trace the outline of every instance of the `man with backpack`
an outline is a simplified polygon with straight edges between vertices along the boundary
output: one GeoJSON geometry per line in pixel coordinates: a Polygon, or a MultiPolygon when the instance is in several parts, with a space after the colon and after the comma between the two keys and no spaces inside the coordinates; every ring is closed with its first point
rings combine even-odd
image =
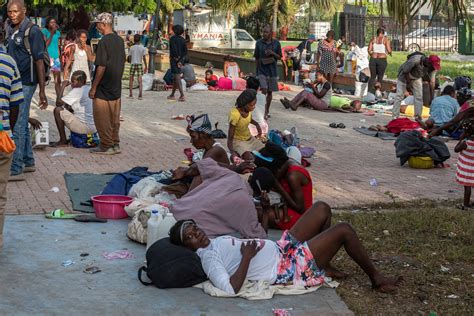
{"type": "Polygon", "coordinates": [[[43,110],[47,108],[48,104],[45,92],[45,86],[47,74],[49,70],[49,57],[45,51],[45,41],[42,33],[39,27],[31,22],[26,16],[26,8],[23,0],[10,0],[7,7],[8,18],[6,31],[7,37],[7,52],[16,61],[21,77],[23,88],[24,102],[20,105],[18,119],[13,134],[13,139],[16,145],[16,149],[13,156],[9,181],[21,181],[25,180],[24,172],[35,172],[35,161],[33,155],[28,122],[31,101],[37,87],[39,84],[39,107],[43,110]]]}
{"type": "Polygon", "coordinates": [[[441,69],[440,58],[436,55],[431,55],[428,57],[421,53],[416,52],[407,56],[407,61],[400,66],[397,79],[397,90],[394,102],[392,113],[394,119],[399,117],[401,102],[405,97],[404,95],[407,90],[407,87],[410,87],[413,93],[414,98],[415,118],[417,119],[421,119],[423,107],[423,78],[429,79],[430,85],[430,90],[434,89],[436,74],[437,71],[441,69]]]}

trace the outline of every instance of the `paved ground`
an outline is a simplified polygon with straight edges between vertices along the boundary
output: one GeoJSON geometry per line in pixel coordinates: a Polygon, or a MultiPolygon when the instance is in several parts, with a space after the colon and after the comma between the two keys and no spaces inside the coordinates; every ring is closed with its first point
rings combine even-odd
{"type": "Polygon", "coordinates": [[[272,315],[272,308],[292,308],[292,315],[352,315],[348,308],[339,298],[333,289],[322,288],[315,292],[298,296],[275,296],[272,300],[250,301],[244,299],[214,298],[195,288],[161,290],[153,286],[145,287],[137,279],[137,269],[143,265],[145,247],[129,241],[125,236],[127,221],[110,221],[104,224],[92,223],[80,223],[64,220],[47,220],[42,216],[9,216],[6,223],[5,248],[0,254],[0,315],[58,315],[71,314],[94,315],[189,315],[193,316],[230,315],[272,315]],[[102,257],[101,252],[119,250],[126,248],[134,253],[134,259],[108,261],[102,257]],[[103,271],[92,275],[81,272],[89,265],[97,266],[103,271]],[[61,265],[66,260],[73,260],[75,264],[65,267],[61,265]],[[81,253],[89,253],[87,257],[80,257],[81,253]]]}
{"type": "MultiPolygon", "coordinates": [[[[282,96],[292,97],[297,91],[276,93],[272,108],[271,128],[284,130],[297,126],[304,145],[317,148],[310,170],[317,193],[315,198],[329,202],[334,207],[345,207],[376,202],[390,202],[393,196],[403,200],[424,198],[441,199],[462,197],[461,188],[454,183],[454,167],[446,169],[416,170],[401,166],[395,156],[393,141],[384,141],[357,133],[351,128],[387,122],[390,117],[380,114],[370,117],[359,114],[347,114],[300,109],[296,112],[285,110],[278,100],[282,96]],[[347,129],[333,129],[328,127],[329,122],[343,122],[347,129]],[[377,178],[378,186],[372,187],[368,182],[373,178],[377,178]]],[[[57,149],[51,148],[35,151],[38,172],[27,175],[27,181],[8,184],[7,214],[38,214],[57,208],[70,209],[71,205],[66,190],[63,176],[64,172],[121,172],[136,166],[147,166],[154,170],[178,167],[184,158],[183,149],[190,146],[188,136],[185,131],[185,121],[170,120],[172,115],[194,113],[200,111],[209,113],[213,123],[219,121],[219,127],[227,131],[227,115],[239,92],[214,92],[210,91],[187,93],[187,103],[171,102],[166,99],[168,92],[145,92],[143,101],[123,99],[123,121],[121,126],[122,154],[109,157],[90,155],[86,149],[65,148],[65,157],[51,157],[57,149]],[[61,190],[57,193],[47,191],[55,186],[61,190]]],[[[51,106],[44,112],[33,106],[32,116],[50,123],[51,139],[57,139],[51,106]]],[[[452,158],[448,162],[453,166],[456,160],[452,158]]],[[[54,96],[49,86],[51,101],[54,96]]],[[[447,144],[453,148],[454,141],[447,144]]]]}

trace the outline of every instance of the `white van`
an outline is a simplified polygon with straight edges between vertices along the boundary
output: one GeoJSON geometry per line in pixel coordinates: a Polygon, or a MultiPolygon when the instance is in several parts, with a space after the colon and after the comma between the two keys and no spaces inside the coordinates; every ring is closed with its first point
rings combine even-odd
{"type": "Polygon", "coordinates": [[[193,42],[193,48],[211,48],[234,49],[242,49],[253,50],[256,44],[256,40],[245,30],[241,29],[231,29],[226,31],[214,32],[190,32],[191,42],[193,42]]]}

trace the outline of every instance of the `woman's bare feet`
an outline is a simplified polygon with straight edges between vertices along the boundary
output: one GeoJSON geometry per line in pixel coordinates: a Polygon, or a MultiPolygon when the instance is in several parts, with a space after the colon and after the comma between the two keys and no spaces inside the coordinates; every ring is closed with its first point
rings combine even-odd
{"type": "Polygon", "coordinates": [[[403,281],[403,277],[399,276],[400,277],[388,277],[381,275],[379,275],[372,280],[372,286],[374,290],[384,293],[390,293],[396,291],[398,287],[401,283],[403,281]]]}

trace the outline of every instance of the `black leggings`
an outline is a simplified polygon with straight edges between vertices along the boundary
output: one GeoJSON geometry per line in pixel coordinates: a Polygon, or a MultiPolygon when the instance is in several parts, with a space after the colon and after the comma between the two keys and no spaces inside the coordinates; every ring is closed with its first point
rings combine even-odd
{"type": "Polygon", "coordinates": [[[369,64],[370,74],[369,87],[369,91],[374,92],[375,90],[374,85],[376,81],[381,83],[383,79],[385,71],[387,67],[387,59],[385,58],[370,58],[369,64]]]}

